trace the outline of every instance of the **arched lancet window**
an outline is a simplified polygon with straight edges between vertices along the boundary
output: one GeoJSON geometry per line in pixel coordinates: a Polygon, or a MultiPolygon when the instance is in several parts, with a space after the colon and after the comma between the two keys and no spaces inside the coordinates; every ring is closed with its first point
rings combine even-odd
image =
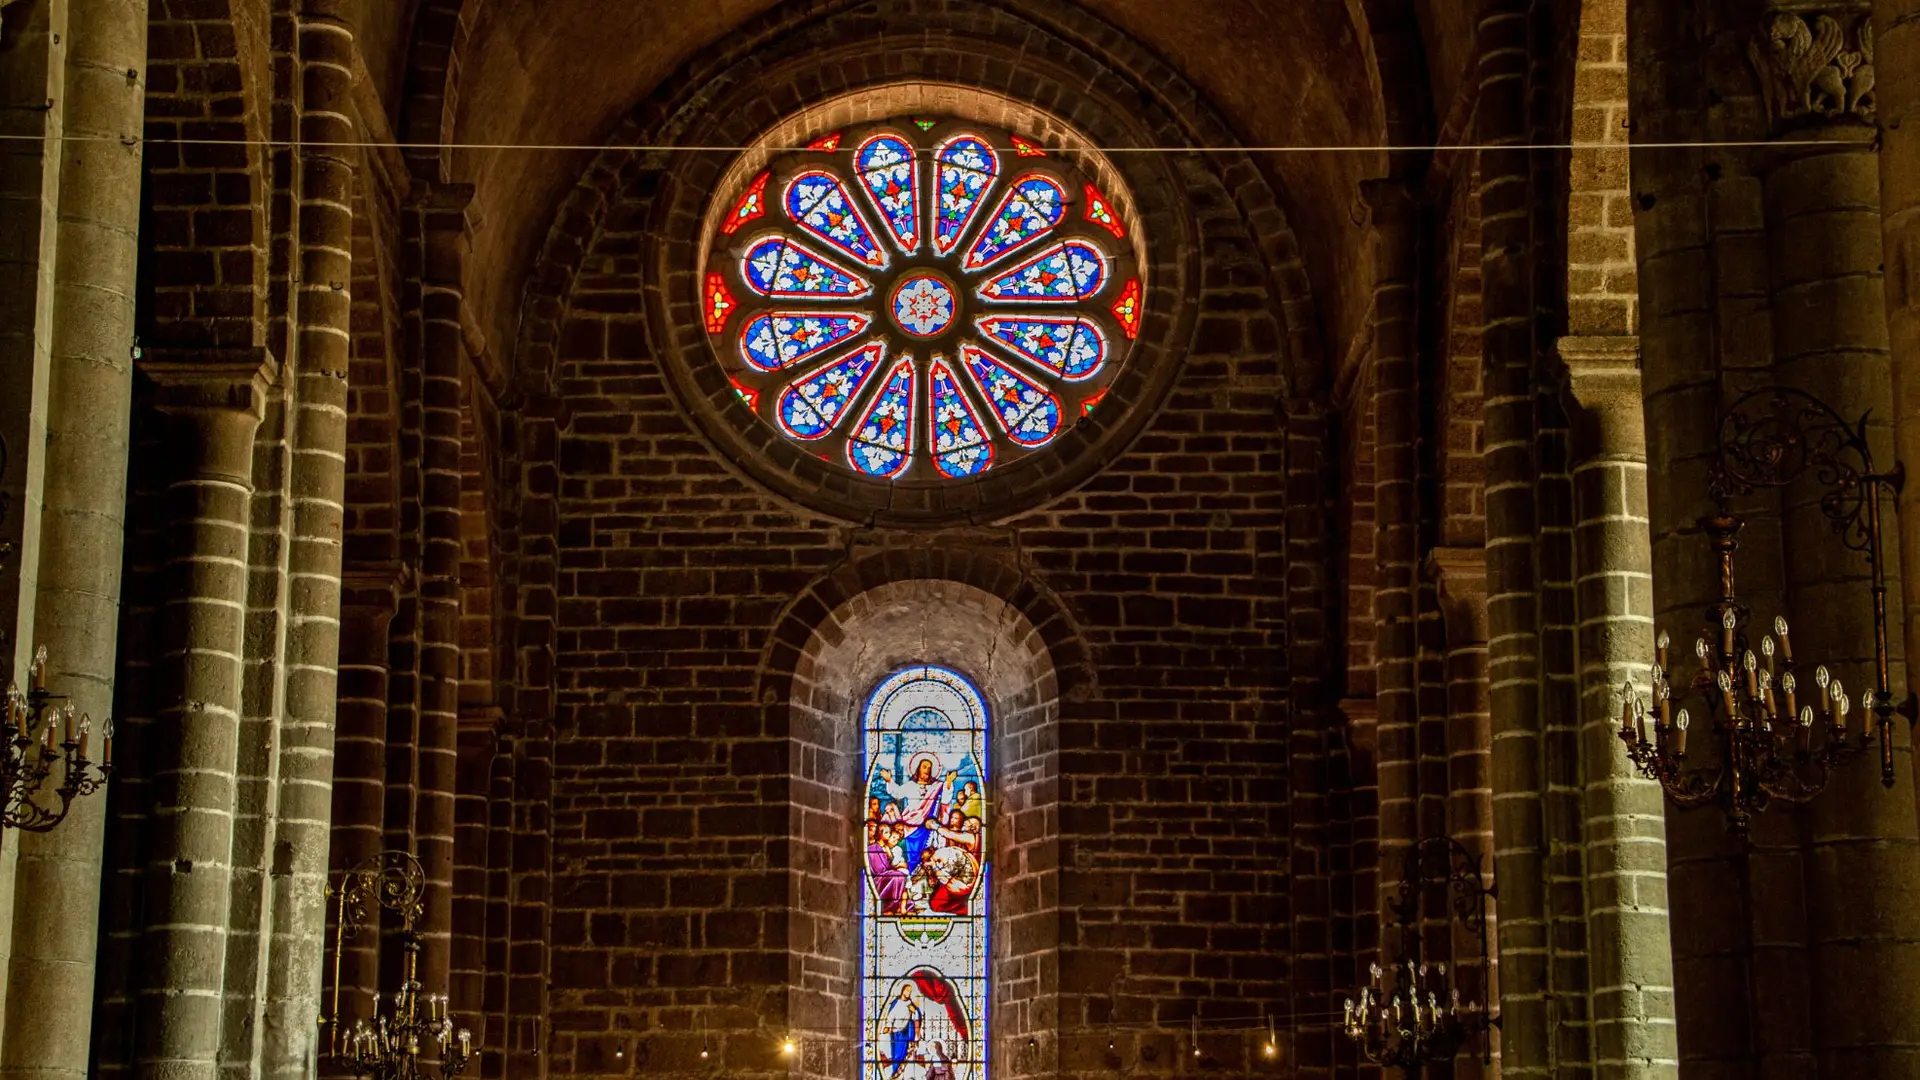
{"type": "Polygon", "coordinates": [[[871,694],[863,714],[863,745],[866,858],[861,912],[862,1080],[986,1080],[988,978],[988,716],[981,694],[962,674],[936,665],[917,665],[889,675],[871,694]]]}

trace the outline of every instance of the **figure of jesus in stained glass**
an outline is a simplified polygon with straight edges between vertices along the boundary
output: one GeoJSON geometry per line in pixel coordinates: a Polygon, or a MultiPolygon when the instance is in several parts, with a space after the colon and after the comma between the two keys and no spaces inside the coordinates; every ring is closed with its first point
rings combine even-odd
{"type": "Polygon", "coordinates": [[[962,674],[940,666],[921,665],[895,673],[874,690],[864,715],[866,869],[862,920],[863,1080],[985,1080],[988,781],[985,702],[962,674]]]}

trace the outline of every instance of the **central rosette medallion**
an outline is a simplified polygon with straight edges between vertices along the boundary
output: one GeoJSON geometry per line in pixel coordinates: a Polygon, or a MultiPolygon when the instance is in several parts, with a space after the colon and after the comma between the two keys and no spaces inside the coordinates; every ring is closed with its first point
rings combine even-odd
{"type": "Polygon", "coordinates": [[[929,338],[945,333],[954,324],[956,300],[954,289],[939,275],[929,272],[919,272],[904,276],[894,290],[891,307],[894,320],[901,330],[916,337],[929,338]]]}

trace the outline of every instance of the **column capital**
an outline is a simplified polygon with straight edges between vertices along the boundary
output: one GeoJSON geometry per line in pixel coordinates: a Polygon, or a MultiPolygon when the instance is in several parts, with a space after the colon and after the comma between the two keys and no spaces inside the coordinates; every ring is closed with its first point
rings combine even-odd
{"type": "Polygon", "coordinates": [[[1645,427],[1639,337],[1628,335],[1563,336],[1556,344],[1568,375],[1568,392],[1584,416],[1576,418],[1582,422],[1580,459],[1621,458],[1645,459],[1645,427]]]}
{"type": "Polygon", "coordinates": [[[1436,547],[1429,552],[1426,564],[1427,574],[1436,584],[1442,611],[1448,647],[1452,649],[1485,644],[1488,638],[1486,563],[1484,547],[1436,547]]]}
{"type": "Polygon", "coordinates": [[[1391,176],[1363,180],[1358,185],[1360,199],[1369,211],[1371,225],[1377,229],[1410,224],[1419,205],[1419,201],[1412,187],[1404,180],[1391,176]]]}
{"type": "Polygon", "coordinates": [[[177,415],[207,410],[232,411],[251,414],[257,422],[264,413],[266,392],[277,383],[280,371],[278,361],[263,347],[235,349],[198,349],[152,348],[144,350],[136,366],[155,388],[153,403],[160,411],[177,415]]]}
{"type": "Polygon", "coordinates": [[[1338,702],[1336,706],[1346,723],[1353,752],[1371,759],[1377,747],[1378,703],[1375,698],[1347,698],[1338,702]]]}
{"type": "Polygon", "coordinates": [[[370,614],[382,612],[389,617],[397,609],[399,590],[405,580],[406,567],[397,560],[348,564],[342,571],[342,594],[341,601],[343,609],[370,614]]]}
{"type": "Polygon", "coordinates": [[[1863,0],[1775,0],[1761,16],[1748,45],[1748,55],[1761,86],[1772,136],[1835,129],[1844,136],[1871,139],[1877,118],[1871,5],[1863,0]]]}
{"type": "Polygon", "coordinates": [[[173,420],[192,452],[187,474],[193,479],[227,482],[251,491],[255,434],[264,415],[268,391],[279,381],[280,365],[266,349],[148,350],[136,364],[153,388],[152,405],[173,420]]]}

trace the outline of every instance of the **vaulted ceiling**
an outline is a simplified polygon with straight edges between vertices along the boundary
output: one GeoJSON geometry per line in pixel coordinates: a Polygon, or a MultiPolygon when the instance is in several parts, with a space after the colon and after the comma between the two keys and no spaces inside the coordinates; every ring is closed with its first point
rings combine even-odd
{"type": "MultiPolygon", "coordinates": [[[[1356,194],[1360,180],[1385,173],[1386,101],[1381,85],[1407,73],[1377,70],[1376,39],[1380,33],[1404,34],[1429,61],[1416,76],[1418,96],[1452,94],[1471,51],[1471,22],[1441,0],[1080,0],[1083,6],[1118,26],[1186,75],[1248,146],[1281,148],[1258,155],[1281,191],[1303,246],[1329,352],[1336,359],[1366,315],[1365,229],[1356,194]],[[1392,26],[1369,28],[1367,12],[1392,26]],[[1405,14],[1383,19],[1381,9],[1405,14]]],[[[469,298],[491,340],[504,352],[516,336],[520,290],[560,200],[592,156],[592,151],[517,147],[599,145],[630,110],[691,58],[780,0],[573,0],[540,4],[466,0],[478,6],[461,66],[454,140],[467,145],[451,158],[454,178],[476,184],[474,253],[469,262],[469,298]]],[[[363,45],[399,50],[412,0],[364,0],[363,45]]],[[[395,77],[375,69],[373,76],[385,96],[395,77]]],[[[1007,0],[1015,6],[1038,8],[1043,0],[1007,0]]]]}

